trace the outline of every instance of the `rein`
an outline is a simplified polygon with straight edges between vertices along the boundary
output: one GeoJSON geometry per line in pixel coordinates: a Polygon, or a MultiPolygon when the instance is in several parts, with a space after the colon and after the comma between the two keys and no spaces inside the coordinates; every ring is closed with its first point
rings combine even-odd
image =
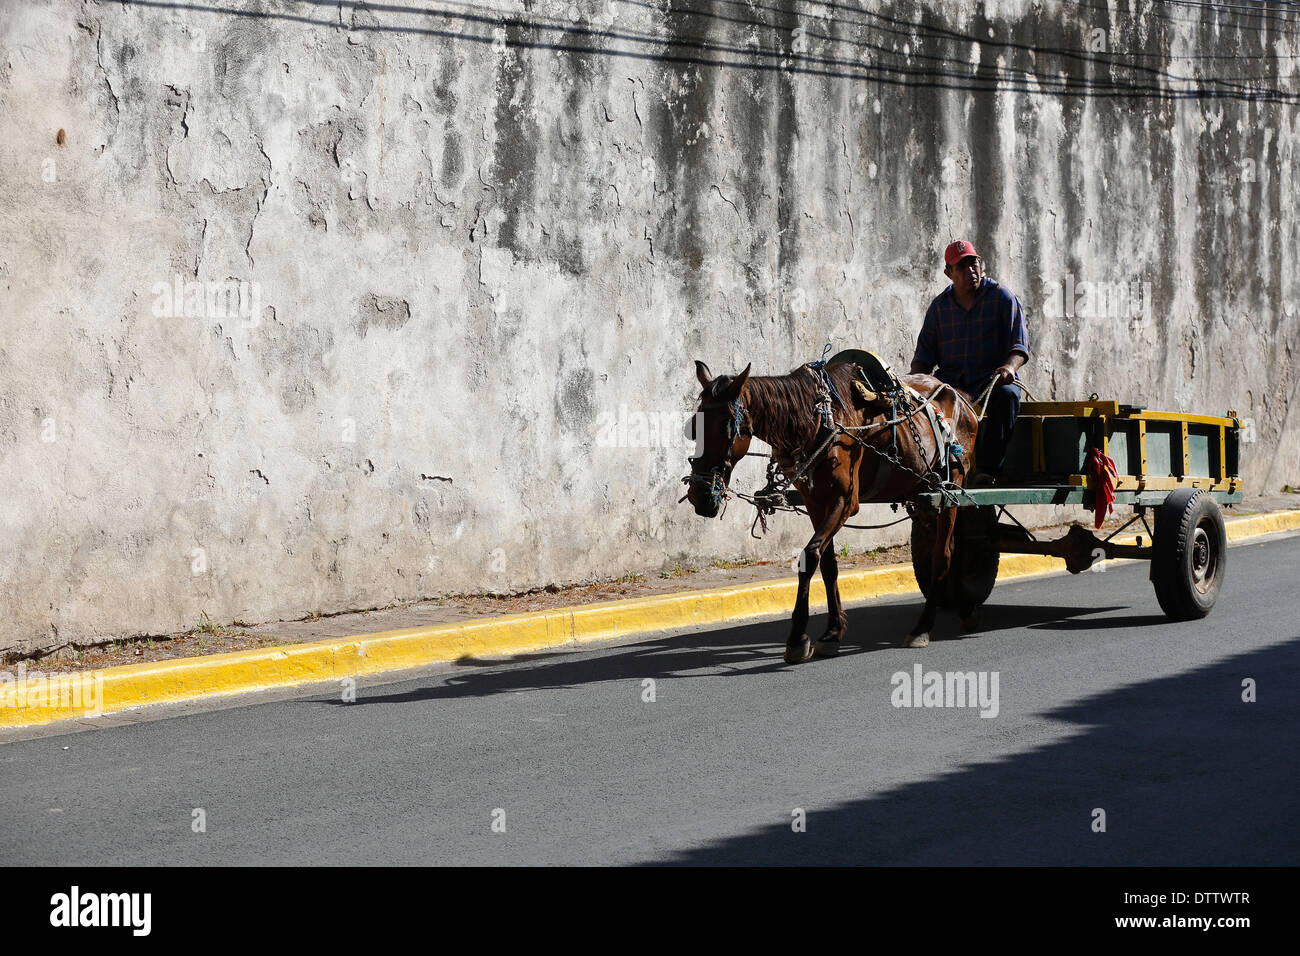
{"type": "MultiPolygon", "coordinates": [[[[987,402],[996,384],[996,376],[991,378],[988,385],[978,403],[978,413],[977,422],[981,422],[984,418],[987,407],[987,402]]],[[[1030,389],[1017,379],[1013,379],[1009,384],[1019,387],[1027,398],[1031,401],[1036,401],[1030,389]]],[[[974,412],[975,406],[970,406],[974,412]]],[[[961,394],[954,389],[954,393],[961,394]]]]}

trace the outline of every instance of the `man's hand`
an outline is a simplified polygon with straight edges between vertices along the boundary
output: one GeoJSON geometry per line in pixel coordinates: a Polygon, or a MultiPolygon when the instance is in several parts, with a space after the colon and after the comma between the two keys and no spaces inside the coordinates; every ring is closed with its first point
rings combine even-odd
{"type": "Polygon", "coordinates": [[[1001,386],[1009,384],[1015,379],[1016,371],[1026,363],[1026,357],[1019,352],[1012,352],[1007,361],[994,370],[994,386],[1001,386]]]}
{"type": "Polygon", "coordinates": [[[995,370],[994,375],[994,385],[999,386],[1010,384],[1015,378],[1015,371],[1008,365],[1002,365],[995,370]]]}

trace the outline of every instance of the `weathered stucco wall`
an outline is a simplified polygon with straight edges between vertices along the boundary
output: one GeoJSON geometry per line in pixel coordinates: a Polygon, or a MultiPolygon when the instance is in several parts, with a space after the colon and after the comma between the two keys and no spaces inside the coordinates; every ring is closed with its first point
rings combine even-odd
{"type": "Polygon", "coordinates": [[[722,371],[784,372],[834,344],[866,346],[905,366],[927,301],[945,285],[936,258],[949,237],[968,235],[1028,308],[1036,355],[1025,378],[1041,397],[1103,395],[1167,408],[1238,412],[1255,423],[1243,466],[1251,490],[1300,480],[1297,164],[1297,25],[1267,6],[1258,15],[1152,2],[707,2],[411,2],[395,5],[293,0],[169,2],[0,3],[0,163],[0,649],[22,650],[190,627],[199,619],[259,621],[402,602],[446,592],[521,589],[740,555],[786,556],[807,537],[800,518],[755,543],[744,507],[708,524],[677,503],[687,450],[678,429],[696,394],[693,358],[722,371]],[[1091,284],[1128,300],[1099,304],[1091,284]]]}

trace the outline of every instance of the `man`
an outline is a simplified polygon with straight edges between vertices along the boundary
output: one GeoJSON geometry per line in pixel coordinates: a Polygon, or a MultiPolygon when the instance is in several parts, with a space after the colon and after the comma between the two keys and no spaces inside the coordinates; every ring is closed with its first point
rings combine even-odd
{"type": "Polygon", "coordinates": [[[974,484],[989,484],[1002,473],[1006,449],[1020,404],[1020,389],[1012,383],[1029,357],[1028,333],[1022,307],[1015,295],[995,281],[984,276],[982,260],[970,242],[958,239],[946,247],[944,273],[952,282],[929,306],[918,338],[910,372],[932,374],[978,400],[992,380],[996,380],[979,427],[974,459],[977,470],[974,484]]]}

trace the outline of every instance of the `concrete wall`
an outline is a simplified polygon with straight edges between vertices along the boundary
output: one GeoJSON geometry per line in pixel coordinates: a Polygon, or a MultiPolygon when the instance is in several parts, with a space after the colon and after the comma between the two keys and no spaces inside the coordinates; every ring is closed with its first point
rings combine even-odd
{"type": "MultiPolygon", "coordinates": [[[[409,601],[446,592],[527,589],[741,555],[786,556],[808,536],[802,519],[785,518],[764,542],[750,541],[746,507],[708,524],[677,503],[687,450],[677,431],[697,392],[691,361],[777,374],[819,355],[823,342],[868,347],[905,366],[927,302],[944,284],[936,258],[949,237],[969,236],[1029,310],[1035,354],[1025,378],[1040,397],[1105,396],[1167,408],[1249,415],[1257,430],[1243,467],[1251,490],[1300,482],[1297,160],[1296,33],[1271,6],[1255,14],[1166,3],[963,2],[801,3],[692,0],[677,10],[625,0],[360,3],[292,0],[170,2],[0,3],[0,551],[0,649],[26,650],[190,627],[201,617],[254,622],[409,601]],[[1132,295],[1108,313],[1083,283],[1132,295]]],[[[853,546],[897,539],[859,533],[853,546]]]]}

